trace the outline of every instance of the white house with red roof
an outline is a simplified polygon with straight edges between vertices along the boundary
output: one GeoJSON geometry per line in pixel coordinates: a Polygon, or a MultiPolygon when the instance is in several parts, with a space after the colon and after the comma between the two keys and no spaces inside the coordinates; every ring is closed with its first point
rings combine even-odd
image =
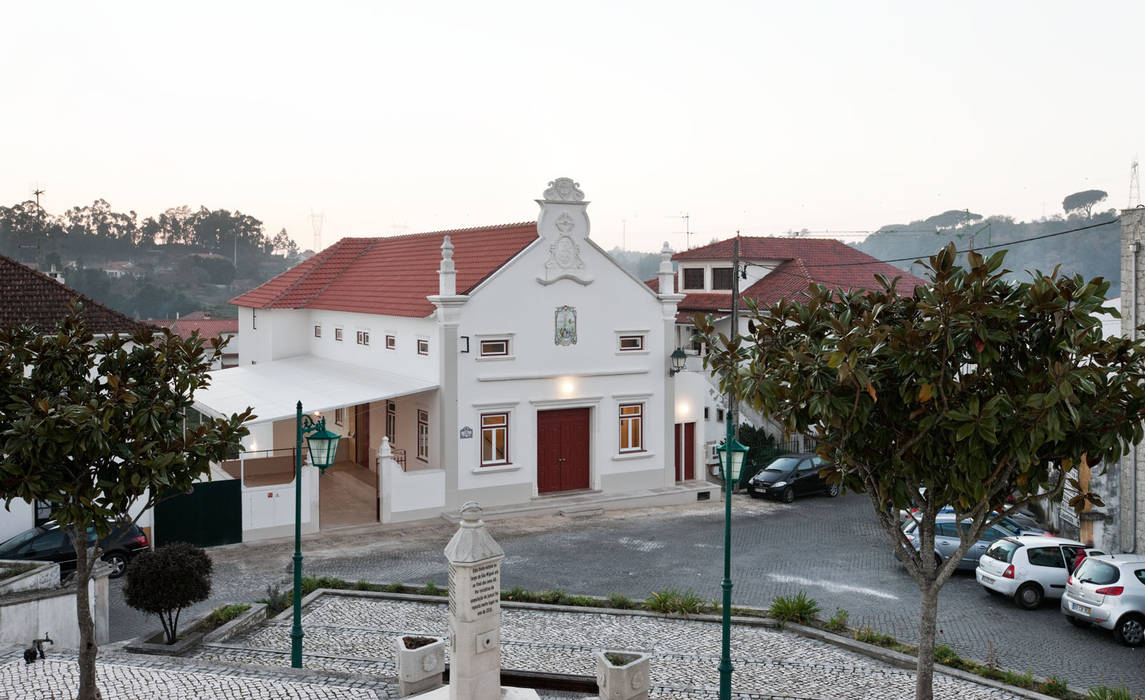
{"type": "MultiPolygon", "coordinates": [[[[926,281],[834,239],[763,237],[739,237],[741,273],[739,284],[741,300],[752,299],[761,309],[784,299],[797,301],[806,297],[809,285],[813,283],[836,289],[855,290],[878,289],[877,274],[891,280],[899,277],[898,288],[907,292],[926,281]]],[[[724,439],[726,400],[710,376],[701,370],[702,346],[692,340],[695,333],[693,320],[696,315],[711,315],[718,331],[729,334],[733,278],[733,248],[736,238],[730,238],[674,254],[672,258],[677,264],[676,288],[684,295],[679,303],[676,321],[676,343],[692,356],[687,363],[688,369],[707,381],[703,411],[705,462],[716,464],[712,447],[724,439]]],[[[770,422],[742,403],[740,409],[741,420],[759,426],[770,422]]],[[[738,333],[747,334],[747,318],[742,302],[738,333]]],[[[659,279],[647,281],[651,289],[659,290],[659,279]]],[[[782,430],[774,425],[777,437],[782,430]]]]}
{"type": "Polygon", "coordinates": [[[293,474],[290,461],[295,440],[295,404],[324,417],[328,428],[344,436],[337,464],[319,479],[314,469],[303,470],[304,531],[358,523],[405,521],[457,513],[464,501],[478,500],[488,513],[650,505],[693,501],[711,492],[708,483],[697,481],[694,466],[702,445],[680,443],[678,424],[704,397],[678,395],[669,357],[676,347],[677,296],[668,249],[662,257],[659,291],[653,290],[619,266],[590,239],[585,196],[572,180],[560,177],[544,193],[537,222],[380,238],[346,238],[232,302],[239,307],[239,367],[215,374],[211,387],[197,394],[198,409],[222,415],[251,405],[256,414],[242,459],[219,466],[214,477],[243,479],[244,538],[284,535],[293,525],[293,474]]]}

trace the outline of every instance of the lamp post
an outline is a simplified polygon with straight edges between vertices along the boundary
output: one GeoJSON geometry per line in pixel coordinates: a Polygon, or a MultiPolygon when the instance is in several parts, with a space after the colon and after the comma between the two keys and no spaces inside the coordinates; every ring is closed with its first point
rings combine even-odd
{"type": "Polygon", "coordinates": [[[722,584],[722,639],[721,660],[719,665],[720,679],[720,700],[731,700],[731,677],[733,669],[730,656],[730,637],[731,593],[732,587],[730,566],[731,560],[730,551],[731,496],[735,485],[738,481],[748,448],[735,439],[732,419],[729,413],[726,423],[726,437],[724,445],[717,449],[723,474],[725,498],[724,573],[722,584]]]}
{"type": "Polygon", "coordinates": [[[670,358],[671,366],[669,370],[669,376],[673,376],[678,373],[684,370],[686,364],[687,356],[683,349],[678,347],[671,353],[670,358]]]}
{"type": "Polygon", "coordinates": [[[308,434],[307,443],[311,461],[324,475],[325,469],[334,463],[338,445],[341,436],[326,430],[324,418],[316,418],[302,413],[302,404],[300,400],[296,406],[295,485],[295,549],[293,557],[293,622],[291,634],[291,665],[295,668],[302,668],[302,646],[303,632],[301,624],[301,601],[302,567],[301,540],[302,440],[304,435],[308,434]]]}

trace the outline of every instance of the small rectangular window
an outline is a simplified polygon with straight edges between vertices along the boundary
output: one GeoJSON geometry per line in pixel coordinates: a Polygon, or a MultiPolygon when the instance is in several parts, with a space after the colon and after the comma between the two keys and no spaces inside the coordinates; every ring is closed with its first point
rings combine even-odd
{"type": "Polygon", "coordinates": [[[480,340],[480,356],[484,357],[497,356],[505,356],[509,355],[509,341],[507,338],[480,340]]]}
{"type": "Polygon", "coordinates": [[[481,465],[484,466],[508,464],[508,413],[481,414],[481,465]]]}
{"type": "Polygon", "coordinates": [[[252,321],[251,329],[257,329],[257,311],[253,308],[251,317],[252,321]]]}
{"type": "Polygon", "coordinates": [[[643,432],[642,428],[643,416],[643,404],[622,404],[619,408],[620,436],[620,452],[643,451],[643,432]]]}
{"type": "Polygon", "coordinates": [[[417,410],[417,458],[422,461],[428,461],[429,447],[429,423],[428,412],[423,410],[417,410]]]}
{"type": "Polygon", "coordinates": [[[385,348],[388,350],[396,350],[396,337],[393,335],[385,335],[385,348]]]}
{"type": "Polygon", "coordinates": [[[335,334],[334,338],[336,342],[343,342],[343,328],[335,328],[335,334]]]}
{"type": "Polygon", "coordinates": [[[385,433],[392,445],[396,442],[396,404],[391,401],[387,401],[386,406],[386,416],[385,433]]]}
{"type": "Polygon", "coordinates": [[[321,338],[322,336],[322,330],[321,325],[315,325],[314,328],[314,337],[317,338],[321,338]]]}
{"type": "Polygon", "coordinates": [[[622,351],[639,351],[644,349],[644,335],[623,335],[619,337],[619,349],[622,351]]]}
{"type": "Polygon", "coordinates": [[[733,285],[732,267],[721,268],[712,268],[712,290],[731,290],[733,285]]]}
{"type": "Polygon", "coordinates": [[[718,422],[723,422],[725,419],[725,412],[723,408],[718,408],[716,413],[718,422]]]}
{"type": "Polygon", "coordinates": [[[710,419],[709,417],[710,415],[710,411],[709,407],[705,406],[704,409],[704,420],[706,421],[710,419]]]}
{"type": "Polygon", "coordinates": [[[429,355],[429,341],[424,339],[417,339],[417,353],[420,355],[429,355]]]}
{"type": "Polygon", "coordinates": [[[357,339],[357,344],[365,346],[369,345],[370,338],[369,331],[357,331],[356,335],[357,339]]]}
{"type": "Polygon", "coordinates": [[[685,268],[683,271],[683,278],[684,280],[683,289],[688,290],[704,290],[704,268],[685,268]]]}
{"type": "Polygon", "coordinates": [[[340,425],[344,425],[345,423],[346,410],[345,407],[335,408],[334,420],[335,424],[340,425]]]}

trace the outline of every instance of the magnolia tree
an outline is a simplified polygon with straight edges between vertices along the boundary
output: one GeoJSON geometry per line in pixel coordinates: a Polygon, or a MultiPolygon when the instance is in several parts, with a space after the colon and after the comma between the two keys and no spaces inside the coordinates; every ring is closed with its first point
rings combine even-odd
{"type": "MultiPolygon", "coordinates": [[[[77,616],[80,634],[78,699],[89,700],[100,696],[95,681],[96,642],[87,586],[101,553],[97,541],[134,512],[136,518],[167,494],[185,492],[209,470],[209,464],[236,450],[247,430],[242,424],[252,417],[250,410],[225,418],[204,420],[196,429],[185,429],[184,414],[192,406],[194,391],[207,385],[210,361],[201,338],[182,339],[167,331],[141,330],[130,336],[94,337],[85,324],[78,306],[53,332],[43,334],[29,327],[0,329],[0,496],[7,504],[15,497],[47,505],[55,522],[67,532],[76,553],[77,616]],[[87,537],[93,529],[99,538],[87,537]]],[[[210,344],[217,354],[224,341],[213,339],[210,344]]]]}
{"type": "MultiPolygon", "coordinates": [[[[1109,282],[1035,273],[1031,282],[1019,284],[1003,279],[1003,251],[988,259],[970,252],[966,268],[956,264],[956,250],[950,245],[924,263],[930,283],[913,290],[895,290],[895,282],[879,277],[879,291],[851,292],[810,285],[805,303],[782,301],[769,308],[749,307],[748,337],[718,335],[708,318],[697,324],[712,351],[705,359],[724,385],[793,432],[816,435],[820,454],[833,463],[828,480],[867,494],[878,521],[921,593],[916,698],[931,698],[938,593],[968,549],[992,523],[1036,497],[1059,496],[1074,464],[1111,463],[1142,436],[1142,412],[1145,408],[1145,344],[1120,338],[1102,339],[1098,320],[1109,282]],[[951,505],[962,522],[959,548],[944,561],[936,562],[934,543],[936,514],[951,505]],[[919,549],[915,549],[899,527],[898,510],[917,506],[919,549]]],[[[1083,489],[1070,505],[1101,504],[1099,497],[1083,489]]]]}

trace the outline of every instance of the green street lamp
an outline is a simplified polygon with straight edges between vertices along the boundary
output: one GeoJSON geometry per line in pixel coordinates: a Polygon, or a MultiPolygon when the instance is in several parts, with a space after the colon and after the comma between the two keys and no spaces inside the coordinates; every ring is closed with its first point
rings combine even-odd
{"type": "Polygon", "coordinates": [[[717,448],[724,481],[725,503],[724,572],[722,584],[722,641],[721,660],[719,665],[720,679],[720,700],[731,700],[731,677],[733,669],[730,656],[731,592],[732,588],[730,564],[731,530],[731,494],[739,479],[748,448],[737,441],[734,436],[734,426],[729,412],[727,423],[725,444],[717,448]]]}
{"type": "Polygon", "coordinates": [[[295,549],[293,557],[293,622],[291,634],[291,665],[295,668],[302,668],[302,647],[303,633],[301,621],[302,558],[301,549],[301,506],[302,442],[303,436],[308,434],[306,439],[311,461],[323,474],[335,461],[340,436],[325,429],[325,419],[303,414],[301,400],[296,405],[295,487],[295,549]]]}

